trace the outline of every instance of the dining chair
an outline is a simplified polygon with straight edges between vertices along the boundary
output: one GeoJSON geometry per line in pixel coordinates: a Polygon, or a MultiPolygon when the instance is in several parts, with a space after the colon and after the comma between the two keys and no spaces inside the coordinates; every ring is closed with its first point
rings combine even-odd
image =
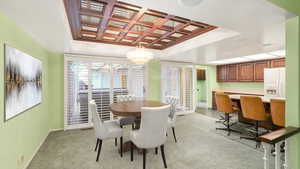
{"type": "MultiPolygon", "coordinates": [[[[121,127],[121,128],[126,125],[132,125],[132,129],[134,129],[135,119],[135,117],[117,117],[117,120],[121,127]]],[[[133,95],[118,95],[117,98],[117,102],[135,101],[133,100],[135,100],[135,96],[133,95]]]]}
{"type": "Polygon", "coordinates": [[[142,107],[141,112],[141,123],[140,128],[139,130],[135,130],[130,132],[131,148],[131,161],[133,161],[133,147],[134,145],[139,148],[143,150],[143,169],[147,168],[146,167],[146,149],[157,148],[155,147],[160,147],[162,157],[164,166],[166,169],[167,167],[164,151],[164,144],[166,141],[166,135],[168,124],[168,116],[170,112],[170,105],[164,105],[166,106],[156,107],[142,107]]]}
{"type": "Polygon", "coordinates": [[[175,132],[176,118],[176,107],[179,102],[179,101],[178,97],[172,96],[166,96],[166,103],[169,104],[170,104],[170,113],[168,119],[168,128],[171,128],[172,130],[174,139],[177,144],[177,140],[175,132]]]}
{"type": "Polygon", "coordinates": [[[96,156],[96,161],[100,160],[99,159],[100,154],[103,140],[120,138],[120,155],[122,158],[123,154],[123,129],[114,121],[105,121],[103,122],[100,118],[97,111],[96,105],[94,100],[91,100],[89,104],[91,113],[92,113],[94,129],[95,130],[95,134],[97,141],[95,150],[99,149],[98,150],[97,157],[96,156]]]}

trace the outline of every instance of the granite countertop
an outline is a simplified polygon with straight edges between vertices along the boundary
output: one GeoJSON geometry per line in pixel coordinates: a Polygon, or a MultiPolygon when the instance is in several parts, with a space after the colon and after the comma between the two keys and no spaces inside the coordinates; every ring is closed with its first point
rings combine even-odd
{"type": "Polygon", "coordinates": [[[259,95],[263,96],[264,95],[264,91],[261,89],[240,89],[224,88],[217,88],[213,89],[213,91],[218,92],[226,92],[230,93],[243,94],[259,95]]]}

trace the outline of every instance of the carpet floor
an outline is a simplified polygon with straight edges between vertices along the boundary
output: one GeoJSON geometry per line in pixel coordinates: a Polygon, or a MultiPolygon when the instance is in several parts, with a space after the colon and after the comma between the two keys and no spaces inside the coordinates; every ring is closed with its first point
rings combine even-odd
{"type": "MultiPolygon", "coordinates": [[[[171,131],[169,131],[168,138],[165,147],[166,158],[169,169],[263,169],[263,153],[261,149],[257,149],[234,139],[228,137],[220,131],[215,130],[216,125],[214,120],[197,113],[193,113],[185,116],[178,117],[176,125],[176,131],[178,142],[174,142],[171,131]]],[[[114,144],[114,140],[107,140],[103,142],[100,158],[98,162],[95,161],[97,153],[93,151],[96,141],[93,128],[87,130],[76,130],[52,132],[48,137],[30,164],[28,169],[142,169],[142,155],[135,152],[134,157],[134,161],[130,163],[130,152],[123,153],[123,159],[119,156],[117,147],[114,144]]],[[[155,155],[154,149],[147,152],[147,169],[164,169],[160,153],[155,155]]],[[[131,127],[126,127],[125,132],[124,141],[128,140],[128,133],[131,127]]]]}

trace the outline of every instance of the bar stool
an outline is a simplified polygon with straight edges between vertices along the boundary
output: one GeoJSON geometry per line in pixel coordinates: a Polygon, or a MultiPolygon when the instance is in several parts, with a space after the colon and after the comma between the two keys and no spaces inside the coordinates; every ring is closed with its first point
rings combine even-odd
{"type": "Polygon", "coordinates": [[[277,99],[271,99],[271,115],[273,124],[275,124],[277,126],[281,127],[285,127],[285,100],[277,99]]]}
{"type": "Polygon", "coordinates": [[[256,141],[256,148],[260,146],[259,133],[259,122],[268,120],[269,119],[269,115],[266,113],[264,105],[261,98],[260,97],[250,96],[241,96],[240,99],[242,110],[243,116],[248,119],[256,121],[255,122],[255,136],[253,137],[249,137],[243,136],[239,138],[244,139],[252,140],[256,141]]]}
{"type": "Polygon", "coordinates": [[[216,128],[216,130],[224,130],[228,132],[228,137],[232,131],[233,132],[241,133],[241,132],[230,128],[234,124],[230,124],[230,114],[234,114],[239,113],[239,109],[233,107],[233,104],[231,100],[227,94],[221,93],[216,93],[216,101],[217,109],[219,112],[223,112],[225,115],[225,120],[223,124],[227,127],[223,128],[216,128]]]}

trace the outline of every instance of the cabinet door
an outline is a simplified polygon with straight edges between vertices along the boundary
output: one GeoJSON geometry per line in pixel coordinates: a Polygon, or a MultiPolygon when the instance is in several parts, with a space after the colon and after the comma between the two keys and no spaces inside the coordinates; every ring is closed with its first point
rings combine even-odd
{"type": "Polygon", "coordinates": [[[268,61],[257,61],[259,62],[255,62],[254,65],[254,81],[259,82],[263,82],[264,80],[264,70],[265,68],[269,68],[270,66],[270,62],[268,61]]]}
{"type": "Polygon", "coordinates": [[[220,82],[225,82],[227,79],[227,66],[225,65],[220,65],[222,66],[217,66],[217,81],[220,82]]]}
{"type": "Polygon", "coordinates": [[[250,82],[254,80],[254,64],[252,63],[246,63],[242,64],[239,64],[238,73],[238,80],[241,81],[246,82],[250,82]]]}
{"type": "Polygon", "coordinates": [[[271,66],[272,68],[281,67],[285,67],[285,58],[281,58],[283,59],[276,59],[271,61],[271,66]]]}
{"type": "Polygon", "coordinates": [[[236,64],[232,64],[234,65],[228,65],[227,68],[227,81],[233,82],[238,80],[238,65],[236,64]]]}

